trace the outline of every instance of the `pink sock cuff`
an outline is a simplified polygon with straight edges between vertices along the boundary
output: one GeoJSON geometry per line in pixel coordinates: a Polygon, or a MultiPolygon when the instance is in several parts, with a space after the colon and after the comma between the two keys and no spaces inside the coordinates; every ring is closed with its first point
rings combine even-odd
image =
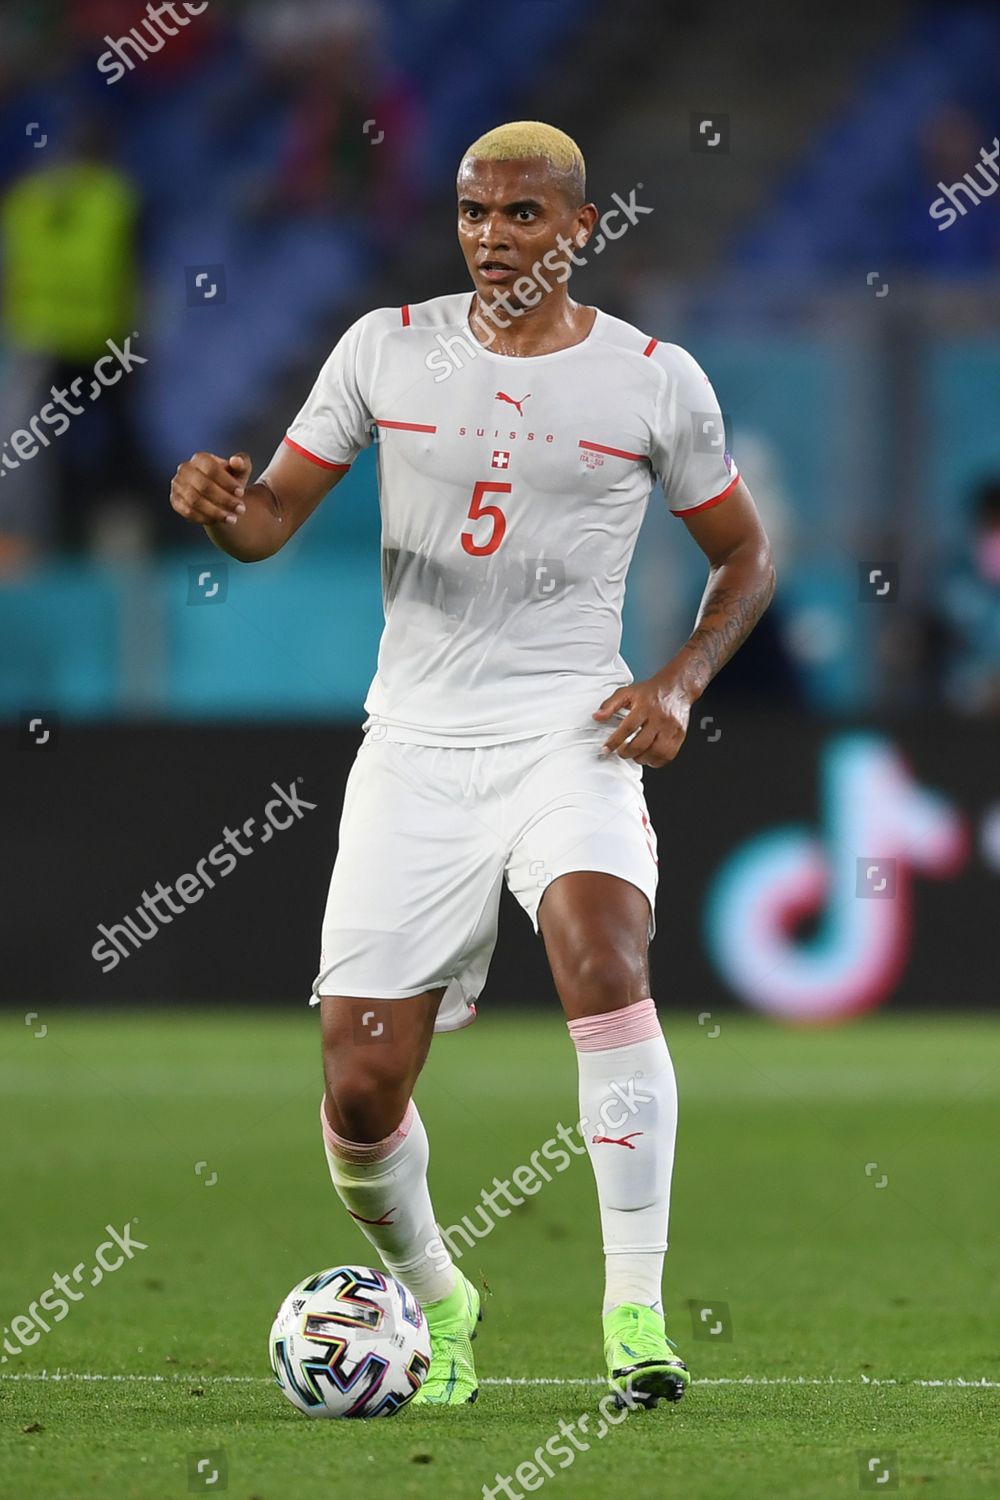
{"type": "Polygon", "coordinates": [[[329,1151],[342,1159],[363,1165],[380,1161],[392,1154],[404,1141],[416,1117],[415,1106],[411,1098],[402,1120],[396,1130],[384,1139],[373,1143],[354,1142],[341,1137],[334,1132],[328,1121],[325,1108],[325,1096],[322,1097],[320,1109],[320,1116],[325,1144],[329,1151]]]}
{"type": "Polygon", "coordinates": [[[652,1039],[662,1034],[658,1019],[654,999],[647,998],[630,1006],[595,1016],[572,1020],[567,1023],[570,1035],[578,1052],[605,1051],[652,1039]]]}

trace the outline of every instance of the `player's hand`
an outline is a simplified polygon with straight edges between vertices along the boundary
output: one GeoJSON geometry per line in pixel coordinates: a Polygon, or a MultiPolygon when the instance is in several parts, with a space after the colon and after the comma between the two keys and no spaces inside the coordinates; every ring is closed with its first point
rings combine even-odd
{"type": "Polygon", "coordinates": [[[244,497],[251,473],[250,456],[241,452],[227,459],[205,452],[199,452],[178,466],[171,486],[170,499],[173,509],[186,520],[202,525],[223,522],[234,525],[245,511],[244,497]]]}
{"type": "Polygon", "coordinates": [[[640,764],[658,768],[675,759],[685,739],[693,700],[687,689],[673,678],[660,676],[620,688],[607,698],[592,716],[599,721],[605,721],[617,714],[625,714],[603,747],[605,754],[617,753],[622,759],[632,759],[640,764]]]}

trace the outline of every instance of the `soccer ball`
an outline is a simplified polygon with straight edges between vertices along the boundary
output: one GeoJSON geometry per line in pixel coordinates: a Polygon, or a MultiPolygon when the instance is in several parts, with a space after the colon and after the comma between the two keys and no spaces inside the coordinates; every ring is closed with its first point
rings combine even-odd
{"type": "Polygon", "coordinates": [[[418,1392],[427,1374],[431,1357],[430,1334],[418,1299],[399,1281],[387,1273],[368,1268],[343,1266],[321,1272],[300,1282],[282,1302],[271,1329],[269,1344],[271,1366],[276,1380],[286,1397],[301,1411],[312,1417],[365,1418],[394,1415],[418,1392]]]}

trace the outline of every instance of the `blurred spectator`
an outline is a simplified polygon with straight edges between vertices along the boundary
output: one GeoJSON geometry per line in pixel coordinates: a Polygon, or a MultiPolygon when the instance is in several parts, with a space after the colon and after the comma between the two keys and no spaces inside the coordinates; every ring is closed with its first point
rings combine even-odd
{"type": "MultiPolygon", "coordinates": [[[[141,88],[161,78],[165,81],[181,78],[192,71],[211,49],[218,26],[218,7],[208,3],[203,11],[188,14],[181,5],[174,9],[180,24],[175,24],[170,11],[163,17],[157,17],[155,5],[144,4],[142,0],[70,0],[66,20],[67,30],[77,50],[92,67],[108,46],[121,42],[123,46],[113,55],[127,59],[128,72],[121,82],[126,85],[133,76],[141,88]]],[[[102,74],[102,88],[108,87],[107,76],[102,74]]]]}
{"type": "Polygon", "coordinates": [[[979,488],[975,498],[968,549],[947,571],[940,586],[939,611],[945,628],[944,659],[944,689],[948,703],[960,713],[1000,715],[1000,476],[987,479],[979,488]]]}
{"type": "Polygon", "coordinates": [[[918,139],[918,157],[914,171],[906,174],[908,186],[899,209],[892,252],[902,266],[944,274],[967,274],[995,267],[1000,256],[1000,197],[995,196],[1000,168],[992,172],[980,155],[982,149],[990,150],[996,133],[955,103],[940,108],[924,124],[918,139]],[[941,200],[935,217],[930,209],[941,200]]]}
{"type": "Polygon", "coordinates": [[[377,238],[387,240],[396,232],[400,218],[419,200],[420,122],[419,95],[406,78],[393,67],[385,40],[385,17],[377,4],[343,0],[297,0],[293,5],[260,7],[251,16],[250,37],[270,75],[285,95],[288,109],[275,177],[263,205],[273,210],[354,216],[368,221],[377,238]]]}
{"type": "MultiPolygon", "coordinates": [[[[79,126],[75,140],[63,158],[47,153],[46,163],[18,178],[0,200],[0,237],[3,253],[2,330],[8,351],[0,399],[4,441],[46,405],[53,389],[73,393],[72,407],[84,407],[57,436],[47,432],[38,454],[5,476],[0,531],[24,532],[27,516],[16,517],[18,490],[34,499],[42,488],[41,473],[47,471],[56,504],[55,540],[73,548],[90,539],[98,509],[116,501],[133,524],[144,511],[151,519],[153,502],[135,422],[135,383],[123,372],[117,383],[95,388],[95,363],[108,353],[108,340],[124,341],[136,328],[138,192],[129,179],[107,160],[103,127],[93,119],[79,126]]],[[[32,508],[30,530],[40,530],[32,508]]]]}

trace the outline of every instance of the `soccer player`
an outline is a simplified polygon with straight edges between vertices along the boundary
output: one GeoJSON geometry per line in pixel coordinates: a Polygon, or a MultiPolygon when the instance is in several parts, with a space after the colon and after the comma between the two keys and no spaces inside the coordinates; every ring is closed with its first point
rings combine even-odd
{"type": "MultiPolygon", "coordinates": [[[[428,1140],[412,1095],[433,1035],[471,1023],[493,950],[503,878],[540,933],[578,1058],[580,1126],[596,1181],[606,1263],[603,1309],[604,1350],[612,1387],[648,1404],[681,1397],[691,1377],[665,1332],[661,1292],[677,1114],[675,1075],[651,993],[646,949],[653,934],[658,847],[643,798],[642,767],[662,768],[679,753],[694,702],[762,616],[775,586],[769,546],[753,502],[723,442],[720,410],[707,378],[689,353],[568,296],[567,280],[598,223],[578,145],[550,125],[524,121],[496,128],[470,146],[458,170],[458,237],[474,289],[365,315],[342,336],[273,459],[254,483],[249,457],[196,454],[176,470],[171,503],[232,557],[250,563],[276,554],[370,443],[377,442],[385,624],[359,752],[347,782],[313,1001],[321,1006],[326,1088],[320,1117],[335,1190],[388,1269],[416,1293],[429,1320],[433,1363],[417,1402],[456,1405],[478,1396],[472,1348],[481,1298],[444,1246],[428,1193],[428,1140]],[[626,574],[654,479],[709,561],[708,583],[691,636],[654,677],[635,683],[619,651],[626,574]]],[[[613,239],[642,207],[620,199],[621,208],[613,239]]]]}

